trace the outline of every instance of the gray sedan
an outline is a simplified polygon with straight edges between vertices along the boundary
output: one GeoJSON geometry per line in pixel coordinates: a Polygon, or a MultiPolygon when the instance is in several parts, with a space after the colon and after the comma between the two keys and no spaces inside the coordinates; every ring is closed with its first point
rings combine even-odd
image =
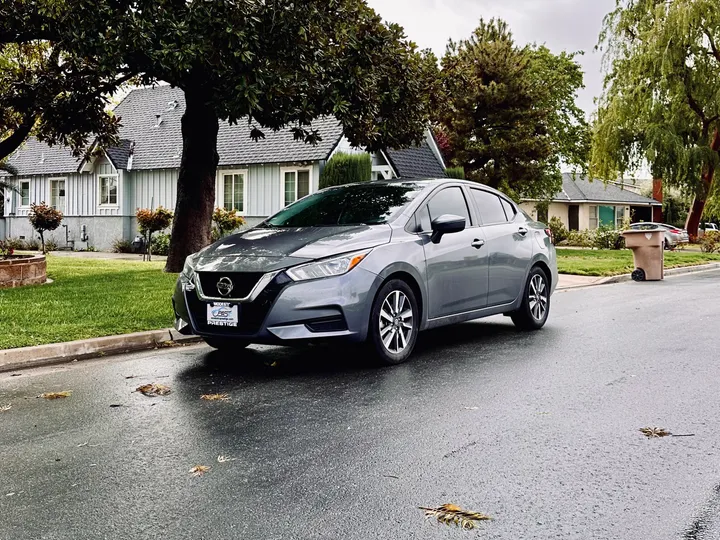
{"type": "Polygon", "coordinates": [[[177,330],[200,335],[212,347],[237,351],[252,343],[286,344],[329,339],[368,343],[385,364],[397,364],[409,358],[421,330],[504,313],[522,330],[540,329],[548,318],[551,295],[557,283],[556,255],[549,231],[526,215],[501,193],[479,184],[448,179],[374,182],[324,189],[299,200],[257,226],[224,239],[187,258],[173,297],[177,330]]]}

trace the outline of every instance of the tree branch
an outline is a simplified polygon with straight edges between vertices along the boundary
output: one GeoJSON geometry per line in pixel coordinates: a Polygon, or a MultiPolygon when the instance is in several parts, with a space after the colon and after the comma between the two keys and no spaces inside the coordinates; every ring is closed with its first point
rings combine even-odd
{"type": "Polygon", "coordinates": [[[712,52],[712,54],[719,63],[720,61],[720,51],[717,46],[708,30],[704,29],[703,30],[704,34],[705,34],[709,41],[712,52]]]}
{"type": "Polygon", "coordinates": [[[14,152],[26,139],[29,135],[34,124],[34,116],[24,122],[8,137],[4,140],[0,141],[0,160],[4,159],[14,152]]]}
{"type": "Polygon", "coordinates": [[[704,124],[708,122],[704,111],[692,94],[689,87],[689,82],[688,77],[686,72],[684,79],[684,85],[685,91],[690,108],[696,113],[704,124]]]}
{"type": "Polygon", "coordinates": [[[137,74],[133,73],[129,73],[118,78],[113,81],[108,83],[104,85],[99,88],[100,92],[105,93],[113,91],[119,87],[119,86],[137,76],[137,74]]]}

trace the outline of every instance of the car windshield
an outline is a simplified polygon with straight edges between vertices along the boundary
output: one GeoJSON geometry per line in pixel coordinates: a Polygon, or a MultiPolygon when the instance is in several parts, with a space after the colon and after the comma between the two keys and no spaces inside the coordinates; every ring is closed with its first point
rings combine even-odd
{"type": "Polygon", "coordinates": [[[425,184],[419,183],[376,183],[359,184],[327,189],[306,197],[289,206],[264,222],[261,226],[268,227],[287,227],[344,226],[363,224],[370,225],[386,223],[392,219],[425,188],[425,184]]]}

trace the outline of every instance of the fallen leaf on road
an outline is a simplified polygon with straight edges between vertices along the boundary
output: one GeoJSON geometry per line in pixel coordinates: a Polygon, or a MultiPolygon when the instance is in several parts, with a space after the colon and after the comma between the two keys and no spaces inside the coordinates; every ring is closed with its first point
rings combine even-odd
{"type": "Polygon", "coordinates": [[[467,530],[473,529],[476,525],[475,521],[487,521],[493,518],[484,514],[464,510],[453,504],[445,504],[437,508],[418,507],[425,512],[425,518],[435,518],[439,522],[446,525],[452,525],[460,527],[467,530]]]}
{"type": "Polygon", "coordinates": [[[208,472],[211,468],[209,466],[199,465],[194,467],[188,471],[195,476],[201,476],[208,472]]]}
{"type": "Polygon", "coordinates": [[[171,392],[170,388],[164,385],[155,383],[140,385],[136,390],[136,391],[140,392],[146,396],[152,397],[159,396],[167,395],[171,392]]]}
{"type": "Polygon", "coordinates": [[[646,427],[639,430],[639,431],[649,438],[659,438],[669,436],[672,434],[663,428],[651,427],[646,427]]]}
{"type": "Polygon", "coordinates": [[[234,461],[237,459],[222,455],[219,455],[217,459],[218,464],[219,463],[223,463],[227,462],[234,461]]]}
{"type": "Polygon", "coordinates": [[[69,397],[71,396],[72,391],[64,391],[60,392],[53,392],[40,394],[38,397],[53,400],[53,399],[57,399],[69,397]]]}
{"type": "Polygon", "coordinates": [[[465,410],[477,410],[480,408],[476,406],[473,407],[464,407],[465,410]]]}
{"type": "Polygon", "coordinates": [[[0,412],[5,412],[11,409],[12,407],[12,405],[10,404],[6,404],[8,405],[0,406],[0,412]]]}
{"type": "Polygon", "coordinates": [[[205,394],[200,396],[201,400],[214,401],[226,401],[230,398],[228,394],[222,394],[218,393],[216,394],[205,394]]]}

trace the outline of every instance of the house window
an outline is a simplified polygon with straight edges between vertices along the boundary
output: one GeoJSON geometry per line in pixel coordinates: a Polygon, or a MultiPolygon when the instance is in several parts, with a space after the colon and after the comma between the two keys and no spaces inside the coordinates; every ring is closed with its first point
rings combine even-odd
{"type": "Polygon", "coordinates": [[[57,210],[65,213],[65,187],[66,183],[65,179],[50,179],[50,205],[57,210]]]}
{"type": "Polygon", "coordinates": [[[285,170],[283,175],[284,181],[284,207],[307,195],[310,193],[310,172],[309,168],[304,170],[285,170]]]}
{"type": "Polygon", "coordinates": [[[244,203],[245,195],[244,191],[245,187],[245,172],[231,172],[222,174],[223,182],[223,207],[227,210],[235,210],[236,212],[245,213],[244,203]]]}
{"type": "Polygon", "coordinates": [[[626,215],[624,210],[626,210],[624,206],[619,206],[617,207],[616,208],[616,221],[615,225],[618,230],[622,228],[622,225],[626,215]]]}
{"type": "Polygon", "coordinates": [[[118,205],[118,180],[117,175],[99,175],[100,193],[100,205],[118,205]]]}
{"type": "Polygon", "coordinates": [[[598,228],[598,206],[589,206],[589,229],[593,230],[598,228]]]}
{"type": "Polygon", "coordinates": [[[24,181],[20,183],[21,206],[25,207],[26,206],[30,206],[30,181],[24,181]]]}

